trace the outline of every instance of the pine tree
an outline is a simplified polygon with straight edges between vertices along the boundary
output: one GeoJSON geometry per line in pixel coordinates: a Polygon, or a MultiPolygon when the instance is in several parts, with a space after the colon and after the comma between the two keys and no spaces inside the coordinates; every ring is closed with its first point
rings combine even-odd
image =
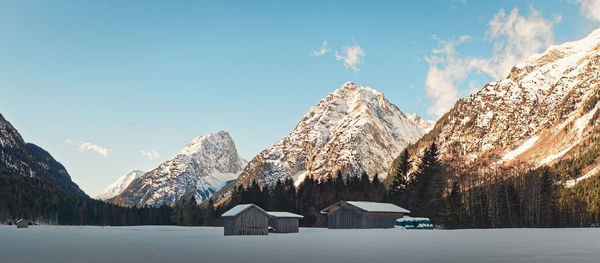
{"type": "Polygon", "coordinates": [[[442,197],[446,181],[445,175],[443,174],[442,167],[438,159],[439,154],[437,146],[434,141],[425,151],[417,168],[415,179],[410,183],[415,186],[409,186],[411,192],[409,206],[415,215],[419,215],[429,217],[432,221],[439,222],[443,217],[444,211],[443,206],[445,203],[442,197]]]}
{"type": "Polygon", "coordinates": [[[379,178],[378,174],[376,174],[373,179],[372,182],[372,189],[373,187],[372,193],[369,200],[371,201],[380,202],[384,200],[385,198],[385,187],[382,182],[379,178]]]}
{"type": "Polygon", "coordinates": [[[359,187],[358,189],[360,193],[359,200],[365,201],[371,199],[369,198],[372,193],[373,189],[372,185],[367,173],[363,172],[360,177],[359,182],[359,187]]]}
{"type": "Polygon", "coordinates": [[[410,167],[412,166],[408,150],[405,149],[400,156],[399,160],[395,163],[395,167],[391,168],[392,172],[391,176],[393,177],[392,182],[386,194],[386,198],[391,202],[398,205],[407,205],[402,202],[403,195],[405,194],[408,184],[409,175],[410,167]]]}
{"type": "Polygon", "coordinates": [[[448,210],[446,214],[446,220],[445,224],[446,228],[454,229],[457,228],[461,228],[463,207],[462,204],[462,195],[458,183],[454,182],[451,189],[450,193],[448,194],[447,201],[448,206],[447,207],[448,210]]]}

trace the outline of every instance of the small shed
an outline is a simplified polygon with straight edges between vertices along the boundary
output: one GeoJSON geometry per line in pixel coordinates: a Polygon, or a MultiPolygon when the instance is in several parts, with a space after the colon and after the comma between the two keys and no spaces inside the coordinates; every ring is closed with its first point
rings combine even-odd
{"type": "Polygon", "coordinates": [[[267,212],[269,216],[269,225],[275,232],[280,233],[299,233],[299,220],[304,218],[303,216],[296,214],[288,212],[267,212]]]}
{"type": "Polygon", "coordinates": [[[336,229],[340,228],[344,229],[349,228],[393,228],[397,219],[402,217],[406,214],[410,213],[408,210],[390,203],[383,203],[360,201],[340,201],[322,210],[321,213],[328,215],[328,228],[332,229],[336,229]]]}
{"type": "Polygon", "coordinates": [[[28,228],[29,222],[28,220],[24,219],[20,219],[16,222],[17,228],[28,228]]]}
{"type": "Polygon", "coordinates": [[[224,219],[224,235],[268,235],[268,214],[261,208],[253,204],[242,204],[234,207],[221,215],[224,219]]]}

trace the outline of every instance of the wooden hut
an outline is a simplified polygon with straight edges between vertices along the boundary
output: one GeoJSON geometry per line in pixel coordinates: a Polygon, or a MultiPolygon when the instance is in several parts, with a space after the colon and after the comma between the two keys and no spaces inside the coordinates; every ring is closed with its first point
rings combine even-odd
{"type": "Polygon", "coordinates": [[[252,204],[242,204],[234,207],[221,215],[224,219],[224,235],[268,235],[268,213],[256,205],[252,204]]]}
{"type": "Polygon", "coordinates": [[[28,228],[29,222],[28,220],[24,219],[20,219],[16,222],[17,228],[28,228]]]}
{"type": "Polygon", "coordinates": [[[340,228],[344,229],[349,228],[393,228],[397,219],[402,217],[406,214],[410,213],[409,211],[393,204],[387,203],[368,202],[360,201],[340,201],[322,210],[321,213],[328,215],[328,228],[332,229],[336,229],[340,228]]]}
{"type": "Polygon", "coordinates": [[[295,214],[288,212],[267,212],[269,216],[269,225],[273,230],[274,232],[279,233],[299,233],[299,219],[303,219],[303,216],[295,214]]]}

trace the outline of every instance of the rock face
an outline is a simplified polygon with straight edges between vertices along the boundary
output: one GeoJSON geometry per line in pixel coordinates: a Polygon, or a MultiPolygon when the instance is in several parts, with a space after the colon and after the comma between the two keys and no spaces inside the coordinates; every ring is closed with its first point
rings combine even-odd
{"type": "Polygon", "coordinates": [[[43,180],[53,184],[68,193],[85,196],[86,195],[71,179],[66,169],[47,152],[43,149],[31,143],[26,143],[16,129],[0,114],[0,173],[10,175],[31,177],[43,180]]]}
{"type": "Polygon", "coordinates": [[[101,200],[107,200],[116,196],[122,193],[132,181],[144,175],[144,172],[139,170],[131,170],[127,173],[119,178],[99,194],[94,198],[101,200]]]}
{"type": "Polygon", "coordinates": [[[255,179],[261,184],[274,184],[278,179],[293,178],[298,183],[306,176],[321,178],[336,175],[338,171],[346,175],[359,175],[365,171],[371,178],[377,174],[382,178],[387,175],[386,169],[392,161],[407,145],[417,141],[431,125],[417,116],[405,114],[397,107],[388,101],[382,93],[375,90],[348,82],[318,102],[300,121],[289,135],[253,158],[237,180],[235,184],[249,184],[255,179]]]}
{"type": "Polygon", "coordinates": [[[583,152],[598,135],[598,100],[600,96],[600,28],[581,40],[552,46],[542,54],[533,56],[523,63],[513,67],[506,79],[486,84],[480,91],[466,98],[459,100],[449,112],[439,119],[432,131],[423,137],[418,144],[419,149],[433,141],[438,144],[443,159],[456,161],[469,167],[482,167],[482,163],[494,163],[498,165],[513,165],[519,163],[526,163],[532,166],[537,166],[554,163],[558,160],[583,152]]]}
{"type": "Polygon", "coordinates": [[[110,200],[114,203],[126,206],[159,206],[164,204],[171,205],[182,196],[192,194],[198,202],[207,199],[214,193],[236,178],[245,166],[247,162],[238,156],[234,141],[227,132],[221,131],[212,134],[195,138],[173,158],[163,163],[155,169],[132,181],[124,191],[110,200]]]}

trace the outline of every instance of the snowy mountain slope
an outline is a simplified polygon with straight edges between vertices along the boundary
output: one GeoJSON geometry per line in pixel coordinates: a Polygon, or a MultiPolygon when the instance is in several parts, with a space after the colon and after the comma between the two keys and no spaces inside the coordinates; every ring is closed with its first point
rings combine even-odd
{"type": "Polygon", "coordinates": [[[32,177],[37,178],[52,183],[68,193],[85,196],[85,194],[71,179],[65,168],[58,162],[45,150],[31,143],[26,143],[16,129],[0,114],[0,173],[10,175],[32,177]]]}
{"type": "Polygon", "coordinates": [[[238,156],[234,141],[227,132],[220,131],[212,134],[195,138],[174,157],[164,162],[157,168],[132,181],[124,191],[110,200],[114,203],[127,206],[159,206],[163,204],[171,205],[179,198],[185,194],[193,193],[197,201],[205,200],[232,180],[236,178],[245,166],[247,162],[238,156]]]}
{"type": "Polygon", "coordinates": [[[139,170],[131,170],[119,178],[99,194],[94,198],[101,200],[107,200],[116,196],[123,192],[132,181],[144,175],[144,172],[139,170]]]}
{"type": "Polygon", "coordinates": [[[254,178],[264,184],[273,184],[279,179],[291,177],[298,183],[307,175],[320,178],[336,175],[339,170],[343,174],[358,175],[366,171],[371,178],[377,174],[382,178],[387,175],[385,167],[390,164],[394,156],[400,153],[403,148],[419,139],[431,125],[417,116],[403,113],[394,105],[388,101],[382,93],[370,88],[359,86],[349,81],[341,87],[328,95],[311,108],[289,135],[253,158],[237,180],[235,184],[249,184],[254,178]]]}
{"type": "Polygon", "coordinates": [[[459,100],[447,114],[440,118],[433,129],[418,142],[419,149],[433,141],[438,142],[443,159],[455,161],[465,167],[486,167],[477,164],[492,163],[508,166],[525,163],[534,167],[545,164],[550,164],[567,157],[583,152],[598,135],[598,107],[597,102],[600,97],[600,28],[581,40],[552,46],[543,53],[531,57],[526,61],[513,67],[506,79],[486,84],[479,92],[466,98],[459,100]]]}

